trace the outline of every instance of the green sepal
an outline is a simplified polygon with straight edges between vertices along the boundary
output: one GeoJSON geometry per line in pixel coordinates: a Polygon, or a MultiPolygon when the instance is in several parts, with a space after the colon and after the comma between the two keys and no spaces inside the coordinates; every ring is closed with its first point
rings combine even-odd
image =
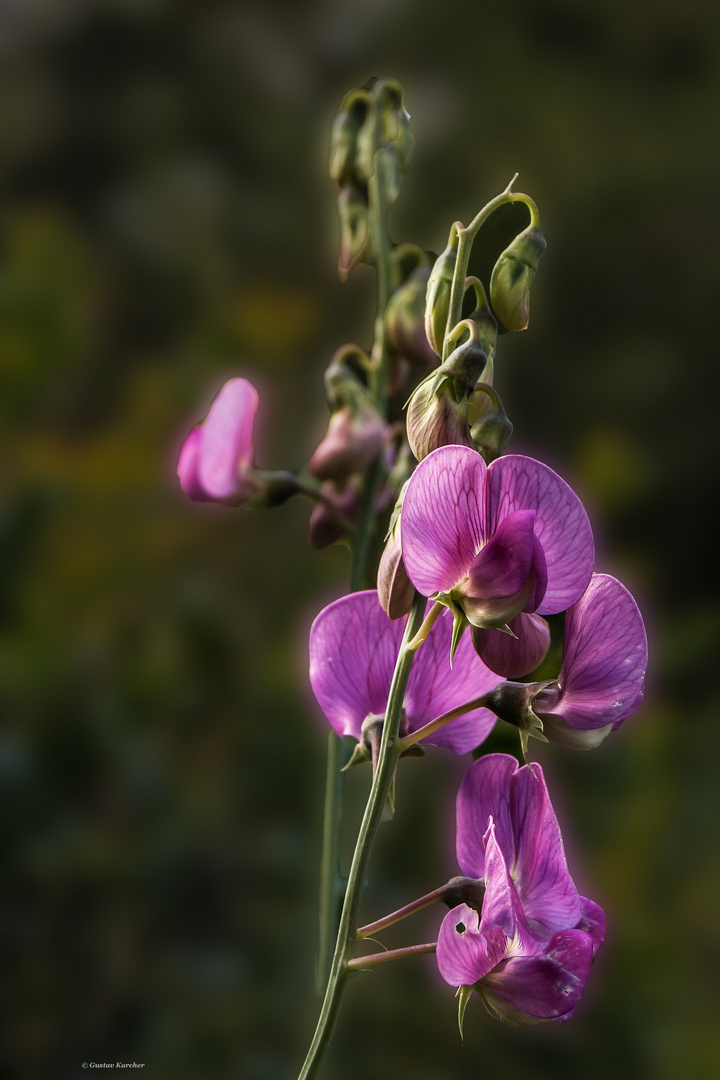
{"type": "Polygon", "coordinates": [[[458,1025],[461,1038],[464,1041],[463,1027],[465,1011],[469,1000],[473,991],[473,986],[464,985],[458,987],[456,996],[458,999],[458,1025]]]}

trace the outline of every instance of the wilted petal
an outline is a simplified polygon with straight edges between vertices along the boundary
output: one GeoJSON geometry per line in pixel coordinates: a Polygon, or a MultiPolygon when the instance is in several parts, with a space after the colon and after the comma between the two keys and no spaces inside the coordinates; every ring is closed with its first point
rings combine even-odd
{"type": "Polygon", "coordinates": [[[375,590],[346,595],[322,610],[313,623],[310,633],[310,680],[313,691],[329,723],[339,735],[352,735],[360,739],[362,722],[370,715],[384,715],[392,676],[404,629],[403,621],[391,622],[380,607],[375,590]]]}
{"type": "MultiPolygon", "coordinates": [[[[450,663],[450,649],[452,633],[452,618],[449,612],[444,612],[436,622],[430,634],[416,655],[409,679],[405,699],[405,707],[409,731],[413,731],[466,701],[479,696],[495,688],[501,680],[495,673],[491,672],[476,654],[469,636],[464,636],[459,643],[451,668],[450,663]]],[[[465,753],[479,745],[488,735],[496,723],[496,717],[489,710],[482,708],[468,713],[449,723],[428,738],[430,743],[447,747],[457,753],[465,753]]]]}
{"type": "Polygon", "coordinates": [[[647,641],[642,618],[633,597],[621,583],[609,575],[594,574],[584,595],[570,610],[566,616],[564,653],[558,684],[559,691],[555,703],[545,711],[555,715],[571,727],[583,730],[600,728],[610,724],[614,729],[638,708],[642,700],[647,659],[647,641]]]}
{"type": "Polygon", "coordinates": [[[503,962],[498,969],[489,973],[483,980],[482,992],[491,1007],[501,1018],[515,1022],[521,1022],[528,1017],[541,1020],[559,1018],[575,1007],[585,988],[593,955],[592,941],[589,934],[579,930],[564,930],[555,935],[544,955],[531,957],[515,957],[503,962]]]}
{"type": "Polygon", "coordinates": [[[533,459],[517,455],[509,455],[498,458],[487,468],[487,531],[491,534],[510,513],[520,510],[536,510],[535,533],[541,542],[546,559],[548,579],[544,599],[537,609],[540,614],[556,613],[566,609],[582,595],[590,579],[594,557],[594,548],[590,524],[580,500],[565,482],[552,469],[533,459]]]}
{"type": "Polygon", "coordinates": [[[252,465],[253,453],[253,423],[259,400],[257,392],[250,382],[241,378],[234,378],[225,383],[213,402],[201,429],[201,439],[199,447],[198,474],[200,484],[210,498],[218,500],[226,499],[242,493],[245,486],[243,475],[252,465]]]}
{"type": "Polygon", "coordinates": [[[408,576],[403,562],[399,529],[393,531],[386,544],[379,563],[377,581],[378,593],[381,604],[389,617],[394,620],[409,612],[415,593],[415,588],[408,576]]]}
{"type": "Polygon", "coordinates": [[[403,505],[401,528],[403,557],[408,574],[417,589],[425,596],[449,591],[466,575],[485,539],[483,528],[484,487],[486,467],[481,455],[467,447],[445,446],[432,452],[420,463],[409,481],[403,505]]]}
{"type": "Polygon", "coordinates": [[[568,870],[561,833],[549,796],[541,767],[534,762],[532,772],[527,765],[518,769],[511,779],[510,792],[510,811],[514,841],[515,860],[510,867],[525,915],[532,929],[542,936],[549,937],[556,931],[576,926],[582,912],[582,903],[568,870]]]}
{"type": "Polygon", "coordinates": [[[500,927],[493,927],[485,932],[480,932],[478,912],[463,903],[448,912],[443,921],[438,936],[436,956],[439,970],[445,981],[454,986],[472,985],[494,968],[505,957],[506,939],[500,927]]]}
{"type": "Polygon", "coordinates": [[[521,612],[507,623],[515,637],[497,629],[472,628],[472,640],[477,653],[491,670],[509,679],[516,679],[534,670],[542,661],[547,653],[550,643],[550,633],[547,621],[538,615],[521,612]]]}

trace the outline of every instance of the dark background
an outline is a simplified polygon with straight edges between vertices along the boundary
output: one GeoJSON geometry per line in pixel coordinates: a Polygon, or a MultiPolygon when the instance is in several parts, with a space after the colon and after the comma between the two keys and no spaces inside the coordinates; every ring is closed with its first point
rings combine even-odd
{"type": "MultiPolygon", "coordinates": [[[[347,551],[308,549],[306,503],[259,514],[188,503],[173,474],[180,441],[228,375],[245,374],[262,389],[259,465],[293,467],[308,458],[327,422],[320,376],[334,348],[348,339],[371,344],[373,275],[362,268],[342,287],[335,276],[334,188],[325,172],[327,129],[345,91],[378,73],[402,81],[418,146],[391,232],[440,251],[452,220],[469,218],[512,177],[539,203],[548,246],[534,290],[530,331],[500,341],[497,382],[517,430],[511,449],[532,452],[560,470],[586,501],[598,538],[598,569],[616,573],[634,591],[649,622],[651,691],[641,712],[591,755],[535,746],[551,780],[578,885],[608,909],[608,939],[573,1022],[529,1030],[500,1026],[473,1000],[459,1042],[453,996],[428,958],[404,961],[351,981],[326,1076],[419,1080],[502,1075],[521,1080],[568,1076],[702,1080],[720,1075],[718,889],[717,594],[718,303],[720,13],[714,0],[475,3],[344,0],[305,3],[39,0],[0,4],[0,795],[1,1074],[10,1078],[78,1078],[82,1062],[143,1061],[148,1078],[284,1080],[299,1069],[314,1022],[315,907],[326,728],[306,684],[306,630],[320,607],[347,587],[347,551]]],[[[403,764],[395,825],[381,834],[364,910],[370,920],[434,887],[452,873],[451,792],[466,764],[438,751],[403,764]]],[[[387,940],[428,940],[441,916],[433,910],[387,940]]],[[[368,779],[359,769],[349,780],[348,836],[368,779]]]]}

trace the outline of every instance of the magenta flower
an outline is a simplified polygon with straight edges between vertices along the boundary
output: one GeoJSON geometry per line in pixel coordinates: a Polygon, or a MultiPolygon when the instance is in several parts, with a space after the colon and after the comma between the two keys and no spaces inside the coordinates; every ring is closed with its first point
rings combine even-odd
{"type": "Polygon", "coordinates": [[[464,446],[441,446],[422,461],[409,481],[401,518],[402,553],[408,575],[419,592],[447,604],[464,625],[472,624],[475,648],[486,663],[501,674],[515,678],[534,669],[546,653],[550,638],[542,615],[562,612],[582,596],[591,576],[594,554],[592,534],[587,516],[577,496],[553,470],[531,458],[515,455],[501,456],[488,467],[478,453],[464,446]]]}
{"type": "Polygon", "coordinates": [[[566,616],[562,665],[557,682],[539,693],[533,702],[533,710],[541,718],[545,735],[551,740],[575,749],[588,749],[597,745],[635,711],[642,701],[648,652],[643,620],[633,597],[621,583],[609,575],[594,573],[586,592],[570,609],[566,616]]]}
{"type": "Polygon", "coordinates": [[[452,908],[443,920],[437,943],[437,962],[442,977],[452,986],[475,987],[490,1012],[501,1019],[522,1023],[569,1019],[585,988],[593,957],[604,939],[605,917],[599,905],[579,895],[568,871],[559,826],[549,798],[541,768],[536,764],[519,768],[513,757],[493,753],[474,762],[461,784],[457,801],[457,858],[463,873],[470,878],[484,879],[485,891],[480,912],[464,903],[452,908]]]}
{"type": "Polygon", "coordinates": [[[239,505],[257,495],[262,488],[254,473],[253,426],[259,400],[257,390],[244,378],[233,378],[224,384],[212,403],[205,419],[191,430],[181,449],[177,469],[181,487],[195,501],[213,501],[239,505]]]}
{"type": "MultiPolygon", "coordinates": [[[[345,595],[321,611],[313,623],[310,634],[310,680],[315,696],[331,726],[340,736],[351,735],[361,741],[364,722],[384,717],[391,680],[403,634],[405,619],[390,620],[381,607],[375,590],[345,595]]],[[[469,640],[460,643],[451,669],[449,658],[452,621],[443,616],[436,623],[415,657],[406,692],[400,734],[405,735],[417,730],[474,695],[479,695],[495,687],[499,680],[476,655],[469,640]]],[[[484,740],[494,725],[496,717],[488,710],[480,707],[451,722],[429,737],[428,742],[446,747],[459,754],[469,751],[484,740]]]]}

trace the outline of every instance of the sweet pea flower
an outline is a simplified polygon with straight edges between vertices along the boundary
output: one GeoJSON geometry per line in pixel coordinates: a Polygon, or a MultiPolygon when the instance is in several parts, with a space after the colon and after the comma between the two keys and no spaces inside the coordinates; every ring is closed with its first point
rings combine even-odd
{"type": "Polygon", "coordinates": [[[468,447],[452,445],[438,448],[421,461],[410,480],[404,500],[401,522],[402,556],[409,576],[418,591],[449,606],[460,626],[472,625],[475,648],[488,666],[504,676],[517,677],[535,669],[549,647],[549,632],[543,615],[564,611],[584,594],[592,572],[594,549],[591,527],[578,497],[552,469],[533,459],[518,455],[502,456],[487,467],[481,455],[468,447]]]}
{"type": "Polygon", "coordinates": [[[255,475],[254,462],[253,427],[259,400],[257,391],[249,381],[243,378],[233,378],[224,384],[212,403],[205,420],[193,428],[181,448],[177,469],[182,489],[194,501],[213,501],[239,505],[258,494],[263,488],[255,475]]]}
{"type": "MultiPolygon", "coordinates": [[[[350,735],[362,742],[368,724],[384,718],[392,676],[404,631],[405,619],[390,620],[380,605],[375,590],[348,594],[323,609],[313,623],[310,634],[310,680],[313,691],[329,723],[339,736],[350,735]]],[[[451,669],[449,656],[452,627],[450,618],[440,617],[415,657],[406,692],[400,732],[401,736],[415,731],[457,706],[474,693],[480,694],[493,688],[499,681],[474,652],[470,641],[461,641],[451,669]]],[[[449,723],[426,740],[461,754],[473,749],[485,739],[495,723],[495,715],[480,707],[449,723]]]]}
{"type": "Polygon", "coordinates": [[[545,737],[573,749],[588,749],[597,745],[638,709],[642,701],[648,654],[647,640],[641,614],[633,597],[621,583],[610,575],[594,573],[586,592],[568,611],[565,623],[563,659],[557,682],[539,692],[533,703],[533,710],[541,719],[545,737]]]}
{"type": "Polygon", "coordinates": [[[578,894],[567,867],[561,834],[539,764],[519,768],[513,756],[492,753],[476,761],[463,779],[457,799],[457,859],[465,876],[484,880],[485,888],[480,911],[463,902],[450,910],[443,920],[437,943],[437,960],[440,974],[450,985],[477,989],[489,1012],[501,1019],[521,1024],[570,1019],[586,984],[592,960],[604,939],[605,919],[601,907],[578,894]]]}

